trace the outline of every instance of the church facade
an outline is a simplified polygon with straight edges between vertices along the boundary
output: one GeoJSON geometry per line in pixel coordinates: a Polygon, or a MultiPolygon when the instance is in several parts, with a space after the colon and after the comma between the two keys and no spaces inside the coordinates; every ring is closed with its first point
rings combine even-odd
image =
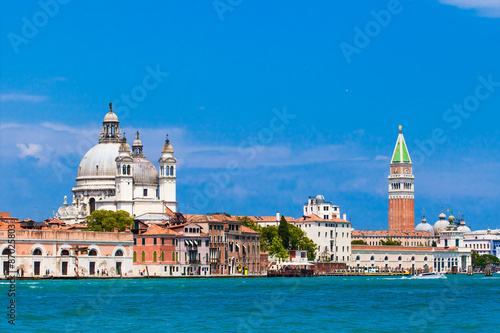
{"type": "Polygon", "coordinates": [[[77,170],[76,185],[72,188],[73,198],[70,206],[65,198],[63,206],[58,209],[58,218],[67,223],[80,223],[95,210],[103,209],[108,210],[125,210],[132,216],[137,216],[148,213],[165,213],[167,209],[175,213],[177,209],[176,192],[176,165],[177,161],[174,157],[174,151],[167,136],[159,161],[159,172],[152,162],[145,157],[142,143],[137,132],[131,149],[119,126],[119,121],[110,104],[109,112],[105,115],[99,137],[99,142],[84,155],[77,170]]]}

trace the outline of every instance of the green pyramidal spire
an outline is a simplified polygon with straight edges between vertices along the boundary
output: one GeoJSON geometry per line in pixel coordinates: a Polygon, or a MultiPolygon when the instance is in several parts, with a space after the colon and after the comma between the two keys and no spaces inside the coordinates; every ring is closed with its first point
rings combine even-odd
{"type": "Polygon", "coordinates": [[[402,133],[402,126],[399,126],[400,131],[399,134],[392,158],[392,163],[411,163],[411,159],[407,149],[403,134],[402,133]]]}

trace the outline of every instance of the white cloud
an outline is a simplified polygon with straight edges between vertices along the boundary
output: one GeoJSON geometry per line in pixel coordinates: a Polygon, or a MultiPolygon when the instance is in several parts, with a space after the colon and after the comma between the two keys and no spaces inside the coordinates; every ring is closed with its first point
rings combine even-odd
{"type": "Polygon", "coordinates": [[[5,102],[32,102],[36,103],[41,102],[48,100],[48,96],[38,95],[21,94],[17,93],[11,93],[7,94],[0,94],[0,101],[5,102]]]}
{"type": "Polygon", "coordinates": [[[377,155],[375,158],[376,161],[386,161],[390,160],[390,157],[382,155],[377,155]]]}
{"type": "Polygon", "coordinates": [[[19,143],[15,145],[19,150],[19,157],[24,158],[28,156],[32,156],[36,158],[40,158],[42,154],[38,154],[44,149],[41,145],[33,143],[30,143],[27,145],[19,143]]]}
{"type": "Polygon", "coordinates": [[[477,11],[479,15],[489,17],[500,17],[500,1],[496,0],[438,0],[444,4],[456,6],[463,9],[473,9],[477,11]]]}

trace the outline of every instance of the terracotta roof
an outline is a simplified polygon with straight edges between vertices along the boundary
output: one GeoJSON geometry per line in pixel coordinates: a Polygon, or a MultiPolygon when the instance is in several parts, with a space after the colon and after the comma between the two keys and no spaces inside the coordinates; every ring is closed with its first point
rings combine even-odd
{"type": "MultiPolygon", "coordinates": [[[[280,222],[276,220],[276,216],[235,216],[238,217],[247,217],[254,221],[258,223],[261,222],[280,222]]],[[[294,221],[294,218],[285,216],[285,220],[288,222],[290,222],[294,221]]]]}
{"type": "Polygon", "coordinates": [[[149,228],[143,233],[140,235],[179,235],[179,233],[173,230],[156,225],[153,225],[149,228]]]}
{"type": "Polygon", "coordinates": [[[52,224],[66,224],[66,223],[58,219],[54,219],[49,222],[47,223],[52,224]]]}
{"type": "Polygon", "coordinates": [[[186,214],[185,217],[189,222],[224,222],[228,221],[237,222],[237,219],[234,217],[229,217],[225,215],[219,214],[206,215],[186,214]]]}
{"type": "Polygon", "coordinates": [[[259,234],[259,232],[253,230],[245,226],[241,226],[241,232],[244,233],[248,233],[259,234]]]}
{"type": "Polygon", "coordinates": [[[380,246],[360,245],[352,245],[351,248],[352,251],[360,250],[383,251],[392,252],[413,251],[432,251],[433,247],[422,247],[414,246],[416,247],[398,246],[380,246]]]}
{"type": "Polygon", "coordinates": [[[170,209],[169,210],[168,206],[165,206],[165,210],[166,214],[170,215],[171,217],[175,217],[175,213],[170,209]]]}

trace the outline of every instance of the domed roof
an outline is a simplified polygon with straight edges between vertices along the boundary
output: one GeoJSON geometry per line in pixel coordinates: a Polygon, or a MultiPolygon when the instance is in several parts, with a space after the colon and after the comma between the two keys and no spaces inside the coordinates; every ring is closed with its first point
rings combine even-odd
{"type": "Polygon", "coordinates": [[[445,219],[446,219],[446,216],[443,211],[439,216],[439,218],[440,220],[445,219]]]}
{"type": "Polygon", "coordinates": [[[84,156],[81,161],[78,169],[77,178],[82,177],[92,177],[101,176],[115,177],[116,173],[116,165],[115,160],[119,153],[120,143],[100,143],[89,150],[84,156]]]}
{"type": "Polygon", "coordinates": [[[443,231],[450,225],[448,221],[445,219],[440,219],[435,223],[433,227],[434,233],[435,234],[437,234],[443,231]]]}
{"type": "Polygon", "coordinates": [[[324,201],[325,200],[323,195],[317,195],[316,198],[316,202],[319,203],[323,203],[324,201]]]}
{"type": "Polygon", "coordinates": [[[111,110],[105,115],[103,122],[118,122],[118,118],[116,114],[111,110]]]}
{"type": "Polygon", "coordinates": [[[133,146],[142,146],[142,142],[139,138],[139,133],[137,130],[136,135],[136,137],[134,141],[133,142],[133,146]]]}
{"type": "Polygon", "coordinates": [[[417,231],[423,231],[428,232],[432,235],[434,235],[434,230],[432,225],[424,221],[420,223],[415,227],[416,232],[417,231]]]}
{"type": "Polygon", "coordinates": [[[167,137],[164,145],[162,149],[162,154],[165,153],[174,153],[174,151],[172,145],[171,145],[167,134],[167,137]]]}
{"type": "Polygon", "coordinates": [[[157,170],[153,163],[147,159],[143,157],[134,157],[133,160],[133,173],[134,185],[158,185],[159,183],[157,170]]]}
{"type": "Polygon", "coordinates": [[[457,229],[457,231],[460,231],[466,233],[470,233],[471,231],[471,229],[465,225],[460,225],[457,229]]]}

